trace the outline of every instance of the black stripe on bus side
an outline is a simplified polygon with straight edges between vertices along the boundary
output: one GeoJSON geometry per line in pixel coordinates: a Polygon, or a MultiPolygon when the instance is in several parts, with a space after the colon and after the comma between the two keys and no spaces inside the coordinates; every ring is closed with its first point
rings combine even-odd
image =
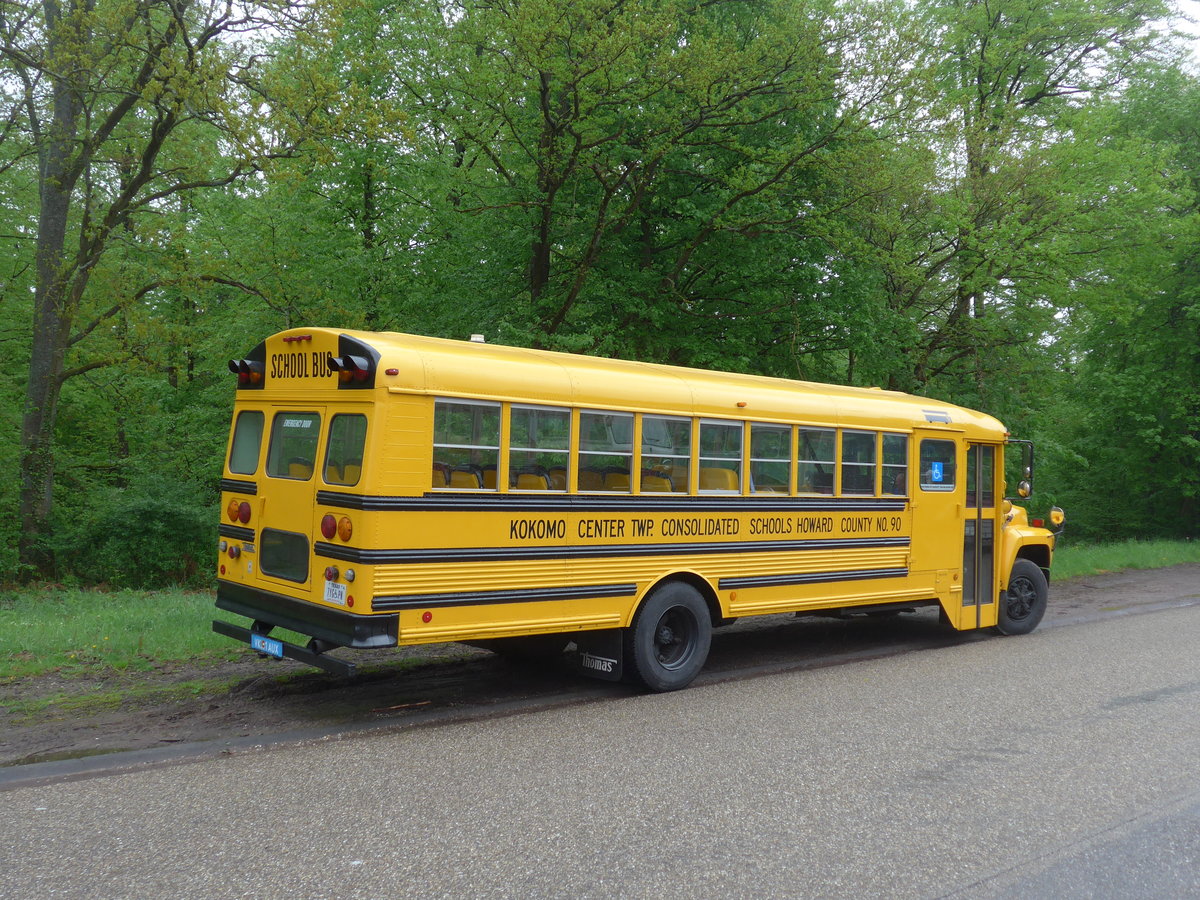
{"type": "Polygon", "coordinates": [[[834,539],[791,541],[753,541],[663,544],[636,544],[584,546],[495,547],[424,549],[362,549],[321,542],[315,544],[314,551],[317,556],[362,564],[398,564],[453,563],[485,561],[555,560],[624,557],[671,556],[719,553],[776,552],[888,548],[910,546],[910,539],[906,537],[864,539],[834,539]]]}
{"type": "Polygon", "coordinates": [[[219,526],[219,534],[220,536],[248,542],[253,542],[255,539],[255,531],[250,528],[223,524],[219,526]]]}
{"type": "Polygon", "coordinates": [[[256,482],[230,479],[221,479],[220,484],[220,489],[225,492],[229,492],[253,495],[257,495],[258,487],[256,482]]]}
{"type": "Polygon", "coordinates": [[[444,593],[377,597],[372,600],[372,610],[387,611],[404,609],[468,605],[485,605],[634,596],[637,590],[637,584],[615,584],[611,585],[590,585],[570,587],[444,593]]]}
{"type": "Polygon", "coordinates": [[[884,499],[862,498],[777,498],[735,496],[727,498],[704,496],[663,498],[663,494],[648,494],[623,498],[614,498],[591,495],[564,495],[545,497],[531,494],[511,495],[491,495],[447,493],[428,493],[420,497],[362,495],[321,490],[317,492],[316,501],[320,505],[368,511],[502,511],[527,513],[580,512],[636,512],[643,514],[653,511],[674,512],[803,512],[903,511],[908,503],[906,498],[884,499]]]}
{"type": "Polygon", "coordinates": [[[806,573],[764,576],[741,577],[720,579],[717,584],[720,590],[734,590],[738,589],[781,586],[901,577],[907,576],[908,568],[893,568],[891,569],[857,570],[840,572],[806,573]]]}

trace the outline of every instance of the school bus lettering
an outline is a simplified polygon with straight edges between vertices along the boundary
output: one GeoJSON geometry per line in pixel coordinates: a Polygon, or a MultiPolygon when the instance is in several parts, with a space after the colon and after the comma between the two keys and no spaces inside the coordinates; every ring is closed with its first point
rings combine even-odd
{"type": "Polygon", "coordinates": [[[749,531],[750,535],[787,535],[793,533],[793,521],[789,518],[781,516],[774,517],[754,517],[750,518],[749,531]]]}
{"type": "Polygon", "coordinates": [[[873,531],[875,527],[874,519],[869,516],[855,516],[841,518],[841,530],[846,534],[853,534],[873,531]]]}
{"type": "Polygon", "coordinates": [[[270,361],[270,374],[272,378],[295,379],[305,379],[309,378],[320,379],[326,378],[333,374],[328,364],[330,354],[318,352],[291,351],[271,354],[270,361]]]}
{"type": "Polygon", "coordinates": [[[834,522],[833,517],[829,516],[818,517],[812,516],[805,516],[796,518],[797,532],[801,534],[818,534],[823,533],[827,534],[833,532],[834,522]]]}
{"type": "Polygon", "coordinates": [[[509,536],[511,540],[540,540],[555,539],[562,540],[566,534],[566,519],[515,519],[510,521],[509,536]]]}
{"type": "Polygon", "coordinates": [[[838,615],[871,611],[935,613],[956,630],[994,628],[1008,635],[1033,631],[1045,611],[1055,535],[1018,504],[1032,490],[1033,450],[987,414],[954,406],[931,417],[928,400],[896,392],[822,385],[416,336],[311,328],[274,334],[228,363],[238,390],[221,484],[217,607],[247,621],[242,626],[214,620],[214,630],[254,646],[346,676],[354,665],[333,647],[366,649],[437,642],[501,642],[558,652],[572,646],[576,668],[597,678],[631,675],[652,691],[685,687],[703,667],[713,627],[734,618],[771,614],[838,615]],[[268,636],[277,626],[309,635],[307,646],[268,636]]]}
{"type": "Polygon", "coordinates": [[[705,518],[697,517],[669,518],[663,520],[662,527],[662,536],[667,537],[697,537],[702,536],[735,535],[739,533],[740,525],[739,521],[733,517],[723,518],[709,517],[705,518]]]}
{"type": "Polygon", "coordinates": [[[625,519],[606,518],[604,519],[583,519],[578,522],[578,537],[586,539],[599,538],[623,538],[625,534],[625,519]]]}

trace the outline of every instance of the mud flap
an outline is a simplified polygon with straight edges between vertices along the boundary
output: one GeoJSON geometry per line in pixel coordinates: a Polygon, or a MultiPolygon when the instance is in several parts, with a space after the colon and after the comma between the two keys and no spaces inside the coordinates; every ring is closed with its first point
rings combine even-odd
{"type": "Polygon", "coordinates": [[[575,649],[570,654],[573,665],[582,674],[602,680],[621,681],[623,674],[622,629],[581,632],[574,640],[575,649]]]}

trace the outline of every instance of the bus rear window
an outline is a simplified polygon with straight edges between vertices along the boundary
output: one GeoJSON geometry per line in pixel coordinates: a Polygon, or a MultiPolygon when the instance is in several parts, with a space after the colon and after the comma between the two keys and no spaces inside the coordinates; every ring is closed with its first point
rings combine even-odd
{"type": "Polygon", "coordinates": [[[314,412],[278,412],[273,421],[267,468],[267,473],[270,477],[309,480],[313,473],[320,428],[320,415],[314,412]]]}
{"type": "Polygon", "coordinates": [[[340,414],[333,416],[330,425],[324,475],[325,483],[350,486],[356,485],[361,478],[367,423],[367,416],[360,414],[340,414]]]}
{"type": "Polygon", "coordinates": [[[257,470],[264,424],[264,415],[260,410],[241,411],[236,419],[229,460],[229,470],[234,474],[254,475],[257,470]]]}

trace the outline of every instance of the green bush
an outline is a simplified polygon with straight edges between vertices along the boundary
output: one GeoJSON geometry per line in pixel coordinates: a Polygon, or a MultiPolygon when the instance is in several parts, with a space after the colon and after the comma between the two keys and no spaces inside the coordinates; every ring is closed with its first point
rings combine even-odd
{"type": "Polygon", "coordinates": [[[125,488],[110,488],[97,496],[89,507],[76,511],[70,522],[61,522],[56,530],[55,548],[60,577],[90,585],[102,584],[137,588],[170,585],[205,585],[211,578],[211,560],[216,551],[218,511],[210,499],[199,497],[194,486],[153,478],[125,488]]]}

